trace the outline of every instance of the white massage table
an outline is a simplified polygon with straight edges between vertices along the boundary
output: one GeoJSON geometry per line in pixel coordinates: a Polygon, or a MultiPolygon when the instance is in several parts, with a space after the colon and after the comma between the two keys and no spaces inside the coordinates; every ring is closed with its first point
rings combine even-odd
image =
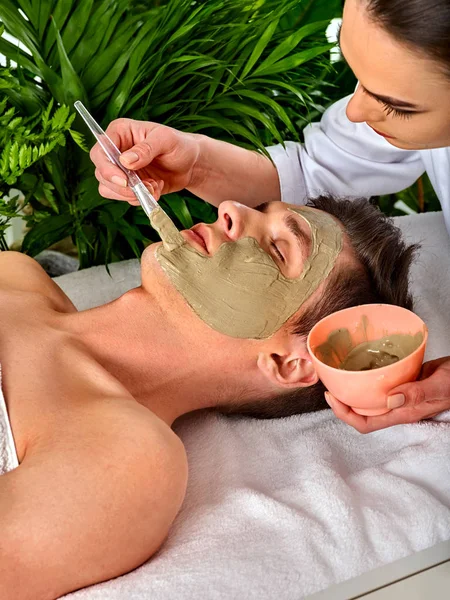
{"type": "MultiPolygon", "coordinates": [[[[232,599],[295,600],[317,592],[316,600],[335,600],[358,597],[450,558],[450,411],[431,421],[394,427],[364,436],[336,419],[330,411],[270,421],[229,418],[213,414],[188,415],[175,425],[187,449],[190,466],[190,478],[185,502],[164,546],[152,560],[127,575],[65,596],[71,600],[228,600],[232,599]]],[[[450,354],[450,242],[441,213],[396,218],[408,241],[422,241],[423,249],[412,273],[417,312],[429,326],[428,359],[450,354]]],[[[111,265],[111,279],[103,266],[67,275],[56,280],[80,310],[114,299],[140,282],[137,260],[111,265]]],[[[449,562],[432,578],[437,584],[450,578],[449,562]]],[[[367,595],[373,600],[404,597],[397,592],[392,596],[367,595]]],[[[434,599],[448,596],[429,595],[434,599]]],[[[448,581],[445,594],[450,594],[448,581]]]]}

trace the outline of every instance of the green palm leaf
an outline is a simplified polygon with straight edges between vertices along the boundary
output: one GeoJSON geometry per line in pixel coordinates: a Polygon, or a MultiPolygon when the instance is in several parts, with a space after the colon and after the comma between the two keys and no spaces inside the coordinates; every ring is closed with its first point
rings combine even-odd
{"type": "Polygon", "coordinates": [[[82,37],[86,27],[89,22],[94,0],[77,0],[75,7],[75,9],[63,30],[61,38],[66,53],[70,54],[71,50],[75,47],[82,37]]]}
{"type": "Polygon", "coordinates": [[[328,21],[321,21],[319,22],[313,23],[306,25],[283,40],[260,65],[258,70],[262,70],[274,64],[292,52],[299,44],[303,39],[323,29],[328,25],[328,21]]]}
{"type": "Polygon", "coordinates": [[[57,44],[62,76],[62,84],[58,86],[58,95],[57,99],[71,105],[77,100],[81,100],[85,103],[87,103],[87,99],[85,91],[80,79],[74,69],[68,56],[58,29],[54,20],[51,21],[54,28],[57,44]]]}
{"type": "Polygon", "coordinates": [[[316,57],[321,55],[330,50],[334,47],[334,44],[327,44],[315,48],[311,48],[295,54],[265,67],[262,66],[255,70],[255,75],[263,76],[272,75],[288,71],[289,70],[294,69],[316,57]]]}
{"type": "Polygon", "coordinates": [[[269,25],[263,33],[260,39],[253,49],[249,58],[240,76],[241,79],[244,79],[249,72],[251,71],[263,52],[269,42],[272,38],[279,25],[279,21],[276,20],[269,24],[269,25]]]}

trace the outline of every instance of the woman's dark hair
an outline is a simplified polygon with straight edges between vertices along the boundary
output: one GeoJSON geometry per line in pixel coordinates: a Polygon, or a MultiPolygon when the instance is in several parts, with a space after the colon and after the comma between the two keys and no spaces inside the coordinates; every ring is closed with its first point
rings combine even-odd
{"type": "MultiPolygon", "coordinates": [[[[362,304],[380,303],[397,305],[411,310],[413,306],[412,297],[409,290],[409,277],[410,267],[417,249],[418,245],[408,245],[403,241],[400,229],[395,226],[392,220],[366,199],[339,200],[329,196],[321,196],[308,202],[307,206],[327,212],[339,220],[342,225],[359,264],[357,267],[333,270],[321,297],[288,323],[292,333],[305,338],[314,325],[323,318],[336,311],[362,304]]],[[[237,414],[260,418],[277,418],[329,408],[324,397],[325,388],[320,381],[309,387],[301,388],[269,398],[243,402],[238,400],[233,404],[218,407],[221,413],[228,414],[237,414]]]]}
{"type": "Polygon", "coordinates": [[[363,0],[367,8],[370,18],[381,26],[397,40],[422,53],[444,66],[448,76],[450,76],[450,0],[363,0]]]}

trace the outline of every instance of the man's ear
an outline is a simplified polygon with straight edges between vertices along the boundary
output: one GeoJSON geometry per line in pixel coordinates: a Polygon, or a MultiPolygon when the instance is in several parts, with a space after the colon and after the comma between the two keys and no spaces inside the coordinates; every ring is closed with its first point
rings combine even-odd
{"type": "Polygon", "coordinates": [[[306,341],[298,337],[293,346],[285,351],[273,352],[260,352],[258,356],[257,363],[258,367],[261,371],[273,384],[286,388],[307,387],[315,384],[319,379],[306,347],[306,341]]]}

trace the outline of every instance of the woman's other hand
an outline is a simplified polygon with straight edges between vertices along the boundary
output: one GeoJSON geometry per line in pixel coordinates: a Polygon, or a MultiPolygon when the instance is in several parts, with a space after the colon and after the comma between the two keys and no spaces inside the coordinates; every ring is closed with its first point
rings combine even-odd
{"type": "Polygon", "coordinates": [[[342,403],[328,392],[325,393],[325,397],[335,416],[353,427],[361,433],[367,433],[400,424],[412,423],[431,418],[444,411],[450,409],[450,356],[449,356],[424,363],[420,376],[417,381],[401,385],[393,389],[387,397],[387,406],[392,409],[387,413],[377,416],[363,416],[356,413],[348,406],[342,403]]]}

